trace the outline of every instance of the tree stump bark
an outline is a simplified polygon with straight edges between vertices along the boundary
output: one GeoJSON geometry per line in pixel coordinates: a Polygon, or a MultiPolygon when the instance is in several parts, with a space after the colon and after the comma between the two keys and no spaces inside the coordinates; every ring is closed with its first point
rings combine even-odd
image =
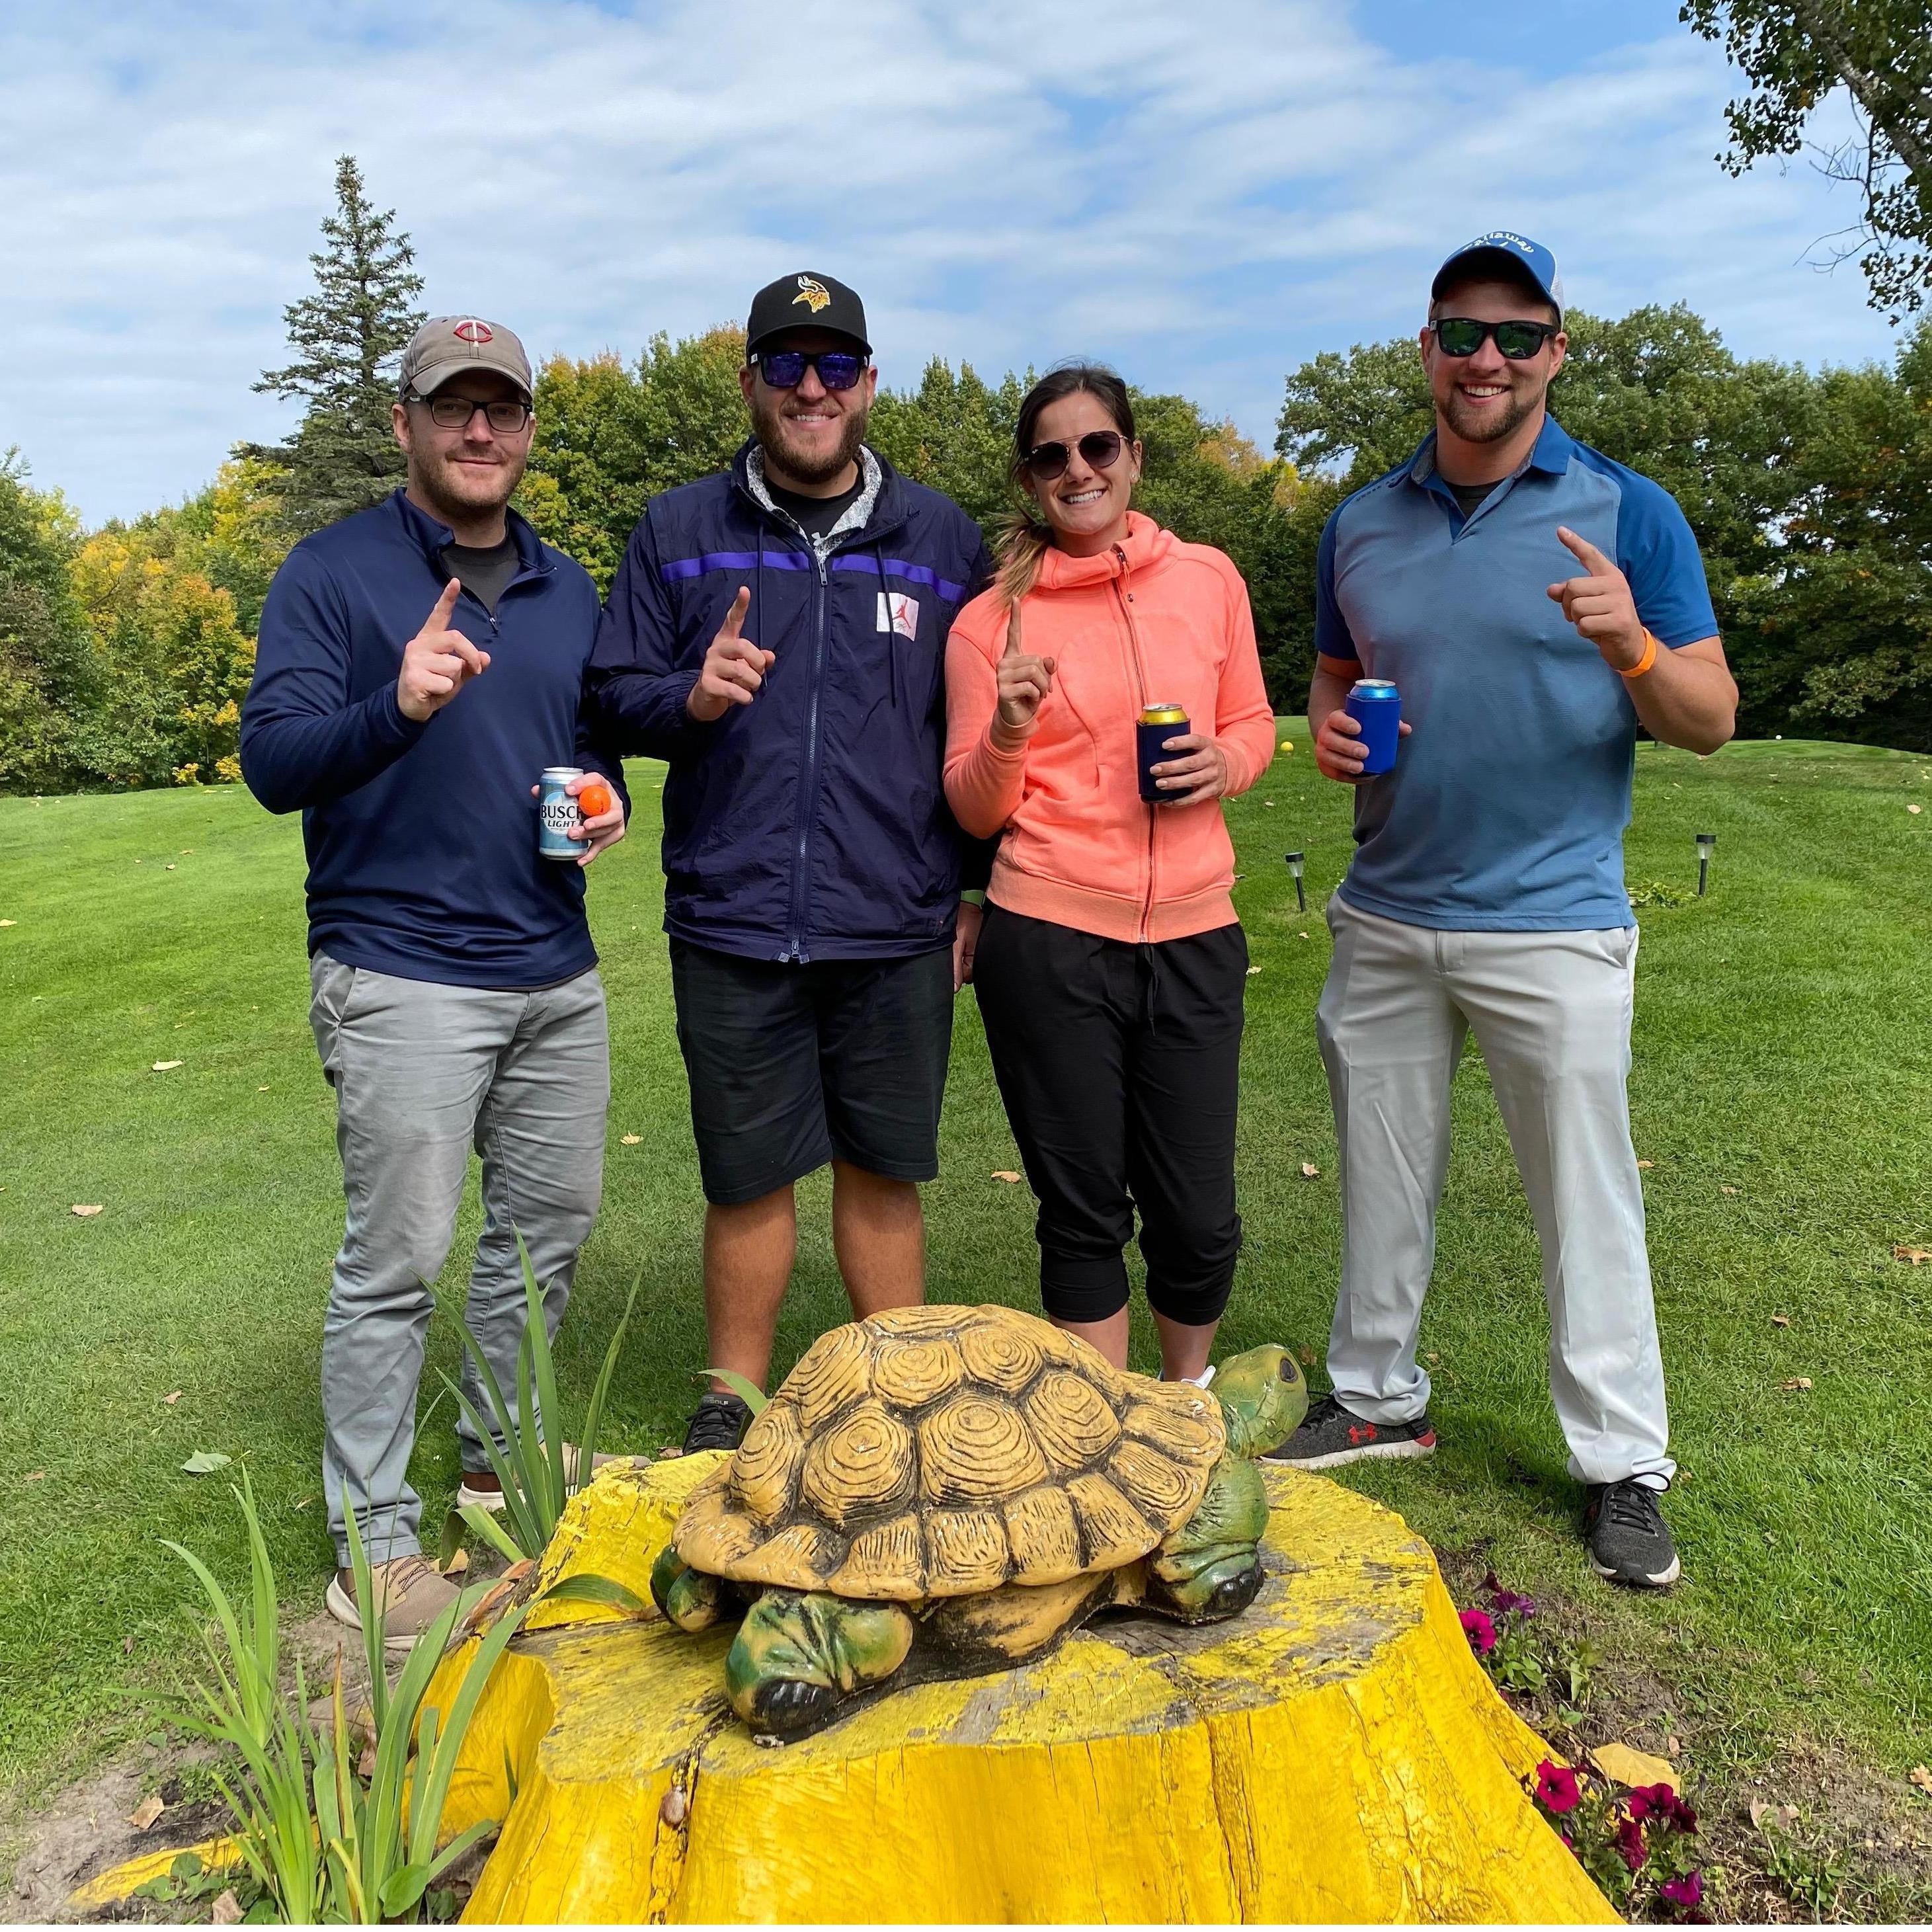
{"type": "MultiPolygon", "coordinates": [[[[727,1630],[694,1636],[585,1604],[542,1605],[500,1664],[472,1721],[443,1822],[449,1832],[485,1816],[504,1821],[466,1915],[476,1922],[1339,1921],[1616,1922],[1616,1915],[1527,1799],[1523,1784],[1547,1749],[1508,1709],[1472,1656],[1430,1550],[1396,1515],[1322,1478],[1270,1469],[1265,1587],[1243,1616],[1198,1630],[1126,1616],[1102,1619],[1044,1660],[995,1675],[892,1694],[800,1744],[756,1746],[723,1702],[727,1630]]],[[[682,1498],[714,1456],[609,1468],[574,1505],[544,1564],[544,1580],[583,1570],[614,1576],[640,1593],[682,1498]]],[[[465,1650],[443,1666],[452,1682],[468,1661],[465,1650]]]]}

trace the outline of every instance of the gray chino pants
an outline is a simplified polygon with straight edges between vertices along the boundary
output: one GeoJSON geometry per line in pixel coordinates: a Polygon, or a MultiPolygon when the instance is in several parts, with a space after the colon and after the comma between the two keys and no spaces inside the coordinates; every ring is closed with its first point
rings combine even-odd
{"type": "Polygon", "coordinates": [[[1316,1018],[1337,1129],[1343,1220],[1342,1275],[1327,1361],[1336,1394],[1349,1411],[1378,1424],[1412,1420],[1424,1412],[1430,1382],[1415,1358],[1422,1304],[1434,1263],[1436,1217],[1450,1154],[1450,1084],[1471,1029],[1488,1068],[1539,1238],[1551,1327],[1550,1383],[1575,1478],[1593,1484],[1636,1476],[1660,1488],[1670,1479],[1664,1384],[1646,1246],[1644,1208],[1627,1106],[1636,930],[1503,932],[1441,931],[1401,923],[1352,908],[1338,896],[1328,902],[1335,947],[1316,1018]]]}
{"type": "MultiPolygon", "coordinates": [[[[514,1236],[520,1232],[545,1294],[546,1326],[554,1336],[600,1198],[610,1073],[604,994],[596,970],[540,992],[506,992],[438,985],[347,966],[319,952],[311,960],[311,1022],[326,1076],[338,1096],[338,1134],[348,1214],[334,1267],[321,1349],[324,1486],[339,1564],[349,1564],[345,1509],[350,1498],[372,1563],[417,1551],[422,1502],[407,1480],[426,1337],[434,1300],[429,1289],[450,1249],[472,1145],[480,1156],[485,1220],[471,1273],[466,1319],[512,1404],[526,1308],[514,1236]]],[[[489,1467],[482,1440],[459,1420],[460,1456],[467,1471],[489,1467]]],[[[482,1414],[492,1412],[466,1351],[463,1385],[482,1414]]]]}

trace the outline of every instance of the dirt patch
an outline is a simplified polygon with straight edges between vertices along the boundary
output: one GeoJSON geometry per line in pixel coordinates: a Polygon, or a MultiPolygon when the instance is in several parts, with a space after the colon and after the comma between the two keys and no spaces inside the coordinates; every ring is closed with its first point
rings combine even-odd
{"type": "MultiPolygon", "coordinates": [[[[1568,1658],[1581,1638],[1594,1640],[1605,1652],[1579,1708],[1558,1670],[1544,1692],[1503,1691],[1511,1707],[1571,1763],[1584,1762],[1591,1748],[1616,1742],[1668,1760],[1687,1780],[1705,1859],[1706,1909],[1719,1923],[1923,1922],[1932,1918],[1932,1796],[1828,1735],[1794,1735],[1738,1715],[1738,1698],[1724,1694],[1724,1660],[1707,1660],[1717,1682],[1710,1690],[1664,1646],[1640,1652],[1576,1604],[1544,1589],[1536,1596],[1534,1647],[1549,1663],[1568,1658]]],[[[1464,1550],[1438,1552],[1443,1575],[1459,1606],[1487,1608],[1488,1547],[1480,1542],[1464,1550]]]]}

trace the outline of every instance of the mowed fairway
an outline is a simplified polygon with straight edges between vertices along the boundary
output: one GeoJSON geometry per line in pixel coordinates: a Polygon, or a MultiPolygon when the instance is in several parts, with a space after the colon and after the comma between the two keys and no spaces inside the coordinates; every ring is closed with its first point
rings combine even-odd
{"type": "MultiPolygon", "coordinates": [[[[1612,1596],[1583,1564],[1544,1371],[1548,1334],[1534,1240],[1479,1058],[1465,1062],[1436,1287],[1424,1322],[1443,1448],[1432,1462],[1349,1473],[1446,1550],[1492,1538],[1486,1557],[1509,1582],[1580,1604],[1616,1659],[1640,1658],[1694,1709],[1735,1720],[1743,1756],[1797,1735],[1836,1735],[1896,1771],[1932,1745],[1932,1268],[1894,1258],[1894,1247],[1932,1249],[1932,760],[1853,748],[1759,742],[1700,762],[1652,747],[1642,751],[1630,877],[1683,896],[1643,910],[1634,1099],[1678,1451],[1688,1476],[1670,1499],[1687,1581],[1666,1600],[1612,1596]],[[1697,830],[1719,835],[1712,898],[1690,900],[1697,830]]],[[[226,1480],[180,1473],[197,1450],[245,1462],[295,1608],[314,1611],[330,1564],[318,1485],[317,1341],[341,1211],[330,1097],[308,1036],[299,830],[235,788],[0,803],[0,1813],[15,1812],[148,1718],[112,1693],[172,1678],[192,1661],[186,1575],[159,1539],[194,1546],[232,1582],[245,1562],[226,1480]]],[[[586,1255],[562,1350],[567,1396],[580,1400],[634,1276],[643,1290],[610,1421],[610,1446],[650,1451],[678,1436],[704,1358],[698,1296],[700,1201],[673,1028],[656,848],[659,769],[637,766],[637,831],[592,874],[592,905],[611,1001],[616,1076],[604,1213],[586,1255]]],[[[1324,1341],[1339,1249],[1333,1138],[1311,1021],[1330,946],[1320,909],[1348,854],[1348,796],[1317,778],[1299,727],[1296,747],[1230,814],[1245,874],[1236,890],[1252,944],[1241,1158],[1247,1240],[1223,1346],[1324,1341]],[[1298,914],[1282,856],[1308,850],[1310,910],[1298,914]]],[[[960,1003],[940,1182],[928,1190],[933,1299],[1034,1302],[1031,1197],[990,1177],[1017,1164],[970,998],[960,1003]]],[[[806,1234],[779,1344],[782,1368],[842,1312],[820,1177],[804,1189],[806,1234]]],[[[476,1223],[474,1187],[441,1291],[424,1406],[454,1360],[453,1318],[476,1223]]],[[[422,1432],[414,1474],[436,1524],[457,1477],[447,1398],[422,1432]]]]}

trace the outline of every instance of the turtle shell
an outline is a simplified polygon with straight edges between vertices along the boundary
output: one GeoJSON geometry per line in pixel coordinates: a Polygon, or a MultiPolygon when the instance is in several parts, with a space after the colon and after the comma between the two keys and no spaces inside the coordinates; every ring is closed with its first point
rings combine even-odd
{"type": "Polygon", "coordinates": [[[673,1532],[676,1552],[695,1568],[744,1583],[904,1601],[972,1594],[1010,1582],[1041,1586],[1118,1566],[1144,1556],[1195,1510],[1226,1441],[1220,1405],[1198,1388],[1117,1371],[1090,1346],[1036,1317],[1004,1307],[925,1306],[892,1311],[830,1331],[808,1350],[748,1429],[739,1450],[692,1492],[673,1532]]]}

